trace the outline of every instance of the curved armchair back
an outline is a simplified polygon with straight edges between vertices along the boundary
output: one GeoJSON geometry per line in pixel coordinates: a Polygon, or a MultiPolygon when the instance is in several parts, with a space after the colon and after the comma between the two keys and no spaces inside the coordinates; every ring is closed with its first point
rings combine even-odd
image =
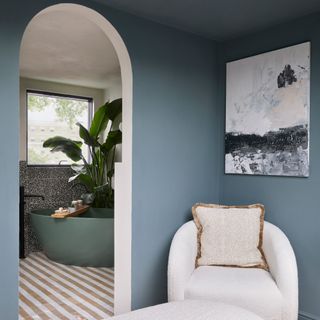
{"type": "Polygon", "coordinates": [[[265,222],[264,227],[264,233],[263,248],[269,268],[269,270],[273,277],[283,297],[283,319],[294,320],[298,319],[298,275],[295,254],[289,241],[285,234],[277,227],[269,222],[265,222]]]}
{"type": "MultiPolygon", "coordinates": [[[[298,316],[298,284],[297,267],[294,252],[289,241],[284,233],[277,227],[269,222],[265,222],[264,229],[264,235],[263,248],[269,268],[269,270],[279,289],[283,297],[282,320],[297,320],[298,316]]],[[[185,288],[195,268],[195,263],[197,252],[197,230],[193,221],[189,221],[180,227],[173,238],[169,254],[168,271],[168,301],[175,301],[184,300],[185,288]]]]}
{"type": "Polygon", "coordinates": [[[168,267],[168,301],[177,301],[184,300],[184,291],[186,284],[195,268],[195,263],[197,252],[197,229],[193,221],[189,221],[180,227],[174,236],[171,244],[169,256],[168,267]]]}

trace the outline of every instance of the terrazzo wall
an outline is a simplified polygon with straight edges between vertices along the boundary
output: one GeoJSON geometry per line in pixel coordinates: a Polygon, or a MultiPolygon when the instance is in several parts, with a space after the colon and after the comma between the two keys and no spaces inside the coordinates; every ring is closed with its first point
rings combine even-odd
{"type": "Polygon", "coordinates": [[[44,201],[40,198],[25,198],[24,217],[24,229],[25,239],[24,244],[26,257],[30,252],[41,251],[41,247],[31,227],[30,214],[31,210],[45,208],[55,208],[64,207],[70,205],[71,201],[75,199],[79,199],[81,195],[85,191],[82,186],[68,183],[69,176],[72,176],[72,171],[70,167],[60,166],[62,167],[45,167],[27,166],[26,161],[20,161],[20,186],[24,186],[25,194],[34,194],[44,196],[44,201]]]}

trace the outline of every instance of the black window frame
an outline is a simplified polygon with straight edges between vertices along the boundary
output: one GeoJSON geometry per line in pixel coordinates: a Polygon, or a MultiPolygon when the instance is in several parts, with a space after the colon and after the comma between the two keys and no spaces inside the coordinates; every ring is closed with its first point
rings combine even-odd
{"type": "Polygon", "coordinates": [[[94,112],[94,99],[91,97],[77,95],[62,93],[55,92],[43,90],[27,89],[26,92],[26,101],[25,105],[26,113],[26,134],[25,145],[26,159],[26,163],[28,167],[38,167],[45,168],[43,167],[53,168],[62,167],[67,168],[72,166],[69,164],[29,164],[28,159],[28,134],[29,130],[28,113],[28,94],[35,94],[53,97],[68,98],[76,100],[84,100],[88,101],[89,106],[88,109],[88,125],[90,125],[92,121],[94,112]]]}

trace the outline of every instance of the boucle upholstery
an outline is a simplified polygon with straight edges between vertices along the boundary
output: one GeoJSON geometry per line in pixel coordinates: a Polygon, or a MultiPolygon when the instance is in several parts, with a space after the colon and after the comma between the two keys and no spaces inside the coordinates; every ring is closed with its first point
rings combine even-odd
{"type": "Polygon", "coordinates": [[[256,204],[244,206],[227,206],[223,205],[198,203],[192,207],[192,212],[198,231],[198,249],[196,261],[196,266],[224,266],[249,268],[252,267],[262,268],[267,270],[267,268],[262,247],[263,242],[264,206],[260,204],[256,204]]]}
{"type": "Polygon", "coordinates": [[[240,268],[203,266],[197,268],[192,274],[185,289],[185,299],[193,299],[197,300],[204,299],[222,302],[241,307],[251,311],[259,315],[266,320],[281,319],[282,307],[282,296],[270,273],[262,269],[250,269],[240,268]]]}
{"type": "MultiPolygon", "coordinates": [[[[276,293],[281,304],[281,315],[271,320],[297,320],[298,314],[298,290],[297,267],[294,253],[290,244],[284,233],[278,228],[270,223],[265,222],[264,229],[264,237],[263,248],[269,268],[270,275],[274,281],[281,295],[281,299],[276,293]]],[[[197,253],[197,228],[192,220],[182,226],[175,235],[172,242],[169,256],[168,271],[168,295],[169,301],[177,301],[185,299],[193,293],[196,297],[196,292],[190,290],[190,284],[195,272],[195,261],[197,253]]],[[[260,309],[255,300],[248,297],[246,303],[243,307],[252,311],[260,309]]],[[[262,318],[271,316],[269,312],[273,307],[269,306],[266,300],[265,305],[266,310],[259,314],[262,318]]],[[[247,292],[259,290],[256,286],[251,286],[248,280],[248,285],[247,292]]],[[[208,277],[211,286],[221,287],[220,283],[215,282],[208,277]]],[[[208,295],[200,297],[217,301],[215,297],[208,295]]],[[[252,271],[253,278],[256,269],[248,269],[248,272],[252,271]]],[[[233,290],[230,288],[230,297],[234,296],[233,290]]],[[[205,267],[212,268],[212,273],[217,268],[222,267],[205,267]]],[[[228,284],[229,288],[236,284],[233,279],[233,284],[228,284]]],[[[223,294],[227,297],[227,291],[223,294]]],[[[260,297],[264,294],[259,292],[260,297]]],[[[271,294],[266,293],[266,297],[271,294]]],[[[221,301],[225,303],[231,301],[221,301]]],[[[229,270],[234,268],[225,268],[229,270]]]]}
{"type": "Polygon", "coordinates": [[[118,320],[263,320],[262,318],[242,308],[230,305],[208,301],[201,300],[203,301],[184,300],[186,301],[172,302],[154,306],[131,312],[130,313],[114,317],[111,319],[118,320]]]}

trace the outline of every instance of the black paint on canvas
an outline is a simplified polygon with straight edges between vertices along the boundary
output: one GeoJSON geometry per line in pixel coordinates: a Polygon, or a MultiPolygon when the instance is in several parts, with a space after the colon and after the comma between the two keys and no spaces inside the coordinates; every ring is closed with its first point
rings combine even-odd
{"type": "Polygon", "coordinates": [[[297,78],[295,74],[295,71],[292,69],[290,64],[286,64],[283,70],[278,76],[277,80],[278,88],[282,88],[287,86],[288,85],[292,85],[294,81],[295,83],[297,80],[297,78]]]}
{"type": "Polygon", "coordinates": [[[269,152],[284,151],[293,151],[300,146],[305,150],[308,146],[308,130],[306,126],[299,125],[301,126],[297,126],[281,129],[278,131],[273,131],[269,132],[262,136],[254,134],[248,134],[226,133],[225,138],[225,153],[231,153],[237,150],[245,148],[254,148],[262,150],[268,150],[269,152]]]}
{"type": "Polygon", "coordinates": [[[225,138],[225,145],[226,163],[233,168],[231,172],[225,171],[229,173],[256,174],[271,175],[283,175],[308,176],[308,159],[307,155],[308,145],[308,127],[305,125],[291,127],[280,129],[277,131],[271,131],[263,135],[234,133],[226,133],[225,138]]]}

